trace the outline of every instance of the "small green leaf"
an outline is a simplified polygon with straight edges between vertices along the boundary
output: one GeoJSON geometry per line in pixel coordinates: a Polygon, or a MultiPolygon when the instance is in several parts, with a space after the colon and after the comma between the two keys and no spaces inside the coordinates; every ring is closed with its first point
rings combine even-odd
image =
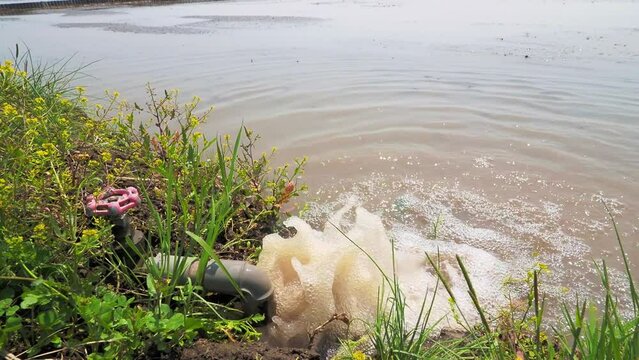
{"type": "Polygon", "coordinates": [[[172,312],[170,306],[167,304],[164,303],[159,306],[159,312],[161,317],[168,317],[171,313],[172,312]]]}
{"type": "Polygon", "coordinates": [[[200,319],[189,318],[185,318],[184,323],[185,330],[190,331],[198,330],[199,329],[203,327],[203,321],[200,319]]]}
{"type": "Polygon", "coordinates": [[[148,275],[147,273],[146,281],[149,294],[151,297],[155,297],[157,295],[157,291],[155,286],[155,282],[153,276],[149,273],[148,275]]]}
{"type": "Polygon", "coordinates": [[[20,306],[14,305],[10,307],[5,311],[6,316],[12,316],[21,308],[19,307],[20,306]]]}
{"type": "Polygon", "coordinates": [[[13,302],[13,299],[9,298],[4,299],[0,300],[0,314],[2,313],[1,311],[6,309],[10,307],[12,302],[13,302]]]}
{"type": "Polygon", "coordinates": [[[185,318],[184,314],[179,313],[175,313],[169,320],[164,321],[164,328],[169,331],[174,331],[185,325],[185,318]]]}
{"type": "Polygon", "coordinates": [[[36,294],[32,293],[27,293],[22,295],[22,299],[23,299],[20,305],[21,309],[27,309],[38,303],[40,299],[40,296],[36,294]]]}
{"type": "Polygon", "coordinates": [[[60,322],[60,320],[56,312],[52,310],[47,310],[49,311],[45,311],[38,314],[37,319],[39,325],[46,329],[52,329],[56,324],[60,322]]]}
{"type": "Polygon", "coordinates": [[[56,335],[57,336],[52,337],[50,341],[50,343],[56,347],[56,348],[60,348],[62,344],[62,340],[61,337],[56,335]]]}
{"type": "Polygon", "coordinates": [[[7,333],[11,333],[19,330],[22,326],[22,320],[20,317],[16,316],[12,316],[12,317],[7,318],[6,322],[2,329],[2,332],[7,333]]]}

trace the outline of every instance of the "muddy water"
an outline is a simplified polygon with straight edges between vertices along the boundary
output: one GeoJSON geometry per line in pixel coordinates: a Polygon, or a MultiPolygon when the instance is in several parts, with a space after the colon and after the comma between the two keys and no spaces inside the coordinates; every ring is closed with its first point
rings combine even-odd
{"type": "MultiPolygon", "coordinates": [[[[591,259],[605,257],[620,269],[617,249],[601,201],[608,204],[617,217],[632,260],[639,263],[639,44],[639,3],[620,1],[431,1],[427,0],[291,1],[220,2],[147,7],[84,9],[0,17],[0,55],[7,56],[14,42],[26,43],[36,55],[52,61],[75,53],[74,63],[98,61],[85,70],[94,97],[102,96],[98,89],[115,88],[131,100],[143,100],[144,86],[149,80],[156,88],[181,88],[186,98],[196,94],[217,110],[205,129],[211,134],[235,130],[242,122],[262,134],[264,148],[279,147],[282,159],[308,154],[310,160],[305,179],[311,186],[309,221],[319,227],[328,215],[345,204],[355,202],[381,216],[388,230],[406,250],[418,252],[433,250],[433,237],[445,244],[467,245],[493,254],[513,272],[520,273],[537,261],[548,263],[553,270],[547,287],[556,295],[594,292],[591,259]]],[[[499,279],[482,285],[487,293],[499,288],[499,279]]]]}

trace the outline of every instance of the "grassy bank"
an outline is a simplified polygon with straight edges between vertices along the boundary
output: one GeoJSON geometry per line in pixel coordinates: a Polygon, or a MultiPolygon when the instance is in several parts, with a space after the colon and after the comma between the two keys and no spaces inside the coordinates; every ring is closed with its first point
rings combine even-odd
{"type": "Polygon", "coordinates": [[[158,271],[145,259],[158,253],[198,257],[202,260],[229,258],[255,260],[262,236],[276,230],[285,205],[305,187],[296,183],[306,160],[296,160],[293,166],[270,168],[271,154],[254,154],[256,136],[244,127],[236,135],[209,139],[197,129],[210,112],[197,110],[198,98],[180,104],[177,91],[148,91],[148,104],[132,104],[120,99],[117,92],[108,92],[102,104],[89,104],[82,88],[71,87],[74,74],[60,67],[34,65],[28,54],[0,65],[0,205],[0,347],[20,357],[93,358],[130,358],[153,354],[169,354],[199,338],[243,340],[259,337],[253,326],[265,318],[260,314],[246,317],[233,306],[236,299],[221,298],[189,283],[178,283],[178,277],[158,271]],[[108,187],[122,188],[133,185],[141,192],[142,204],[129,212],[131,223],[144,235],[140,242],[116,241],[111,223],[104,218],[85,216],[86,196],[98,194],[108,187]]]}

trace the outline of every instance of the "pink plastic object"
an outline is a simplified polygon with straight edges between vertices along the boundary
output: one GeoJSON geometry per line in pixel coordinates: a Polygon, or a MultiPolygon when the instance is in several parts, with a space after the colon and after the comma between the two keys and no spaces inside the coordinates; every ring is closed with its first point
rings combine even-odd
{"type": "Polygon", "coordinates": [[[140,199],[138,191],[135,187],[128,187],[125,189],[117,189],[109,188],[102,194],[98,195],[97,199],[92,195],[87,196],[86,211],[87,216],[100,216],[113,217],[120,216],[130,209],[140,204],[140,199]]]}

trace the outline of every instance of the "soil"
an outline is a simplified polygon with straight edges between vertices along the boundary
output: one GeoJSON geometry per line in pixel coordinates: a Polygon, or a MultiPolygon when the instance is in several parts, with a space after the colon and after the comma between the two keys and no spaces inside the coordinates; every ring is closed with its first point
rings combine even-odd
{"type": "Polygon", "coordinates": [[[219,343],[201,339],[196,342],[192,347],[183,350],[181,358],[183,360],[201,359],[208,360],[229,360],[233,359],[240,360],[253,360],[257,359],[270,360],[289,360],[293,359],[306,360],[320,360],[319,354],[309,350],[297,348],[288,348],[272,347],[264,343],[219,343]]]}

